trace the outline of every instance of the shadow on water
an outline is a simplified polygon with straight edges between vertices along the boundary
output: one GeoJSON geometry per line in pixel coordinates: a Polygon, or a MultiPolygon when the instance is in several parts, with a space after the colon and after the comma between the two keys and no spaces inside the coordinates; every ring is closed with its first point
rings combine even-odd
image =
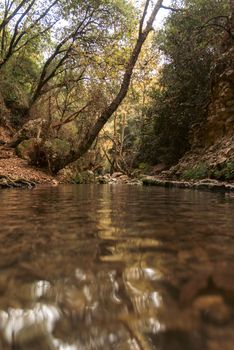
{"type": "Polygon", "coordinates": [[[1,206],[0,219],[0,350],[97,350],[101,349],[132,350],[233,350],[234,338],[234,199],[225,195],[184,190],[122,186],[103,186],[73,185],[50,188],[37,188],[31,191],[7,190],[0,193],[1,206]]]}

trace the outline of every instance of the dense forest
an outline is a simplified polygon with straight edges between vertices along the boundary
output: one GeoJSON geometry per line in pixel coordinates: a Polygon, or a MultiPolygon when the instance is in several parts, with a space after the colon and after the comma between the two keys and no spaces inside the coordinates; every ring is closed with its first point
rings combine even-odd
{"type": "MultiPolygon", "coordinates": [[[[195,147],[194,135],[208,134],[207,123],[217,91],[217,85],[224,70],[232,68],[233,48],[233,2],[226,0],[196,0],[172,1],[167,7],[162,0],[140,4],[125,0],[66,0],[3,0],[0,5],[0,125],[7,137],[0,135],[1,143],[6,147],[15,149],[18,156],[24,158],[31,164],[55,174],[69,164],[75,164],[76,173],[79,169],[88,169],[101,173],[119,171],[127,175],[165,170],[178,163],[181,158],[195,147]],[[158,16],[164,13],[164,25],[157,26],[158,16]],[[225,62],[221,59],[225,55],[229,57],[225,62]]],[[[208,176],[230,180],[234,177],[233,149],[222,164],[208,165],[202,160],[198,160],[195,174],[191,174],[187,168],[187,176],[208,176]]],[[[229,110],[227,119],[233,121],[233,92],[228,101],[229,110]]],[[[201,148],[214,145],[217,140],[207,144],[204,135],[197,140],[201,148]]]]}

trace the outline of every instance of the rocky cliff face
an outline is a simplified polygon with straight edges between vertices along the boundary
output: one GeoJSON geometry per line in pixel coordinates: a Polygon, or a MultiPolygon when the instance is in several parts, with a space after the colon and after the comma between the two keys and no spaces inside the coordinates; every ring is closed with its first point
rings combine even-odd
{"type": "Polygon", "coordinates": [[[203,141],[205,147],[211,146],[217,143],[224,138],[233,138],[234,132],[234,1],[230,0],[230,5],[232,9],[232,15],[231,15],[228,28],[229,32],[225,33],[222,45],[222,53],[217,61],[213,70],[211,73],[211,102],[208,111],[208,116],[205,128],[205,137],[203,141]]]}
{"type": "MultiPolygon", "coordinates": [[[[230,21],[230,34],[226,33],[222,46],[223,50],[211,73],[211,101],[208,107],[208,116],[205,122],[194,129],[191,133],[191,143],[192,147],[191,151],[186,154],[177,165],[170,170],[171,175],[183,176],[184,173],[190,169],[199,168],[203,167],[203,175],[217,177],[215,174],[221,174],[223,168],[227,166],[230,168],[234,178],[234,11],[233,12],[230,21]]],[[[234,1],[231,0],[231,5],[234,10],[234,1]]],[[[231,174],[228,179],[233,179],[231,174]]]]}
{"type": "Polygon", "coordinates": [[[234,134],[234,47],[231,47],[221,56],[215,68],[211,94],[212,94],[212,101],[209,107],[207,123],[206,124],[206,137],[204,141],[206,148],[214,144],[224,137],[232,137],[234,134]]]}

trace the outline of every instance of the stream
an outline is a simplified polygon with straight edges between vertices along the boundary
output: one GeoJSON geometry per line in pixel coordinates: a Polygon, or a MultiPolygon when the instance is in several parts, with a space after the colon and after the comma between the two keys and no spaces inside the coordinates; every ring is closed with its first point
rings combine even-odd
{"type": "Polygon", "coordinates": [[[61,185],[56,187],[40,186],[32,190],[1,190],[0,196],[0,350],[197,350],[234,350],[234,194],[203,192],[189,190],[121,185],[61,185]]]}

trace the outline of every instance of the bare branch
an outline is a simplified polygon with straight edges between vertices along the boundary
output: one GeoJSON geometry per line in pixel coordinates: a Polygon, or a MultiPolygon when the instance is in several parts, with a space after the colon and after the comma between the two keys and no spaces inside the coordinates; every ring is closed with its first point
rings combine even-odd
{"type": "Polygon", "coordinates": [[[161,8],[164,9],[169,10],[175,12],[179,12],[184,11],[187,9],[181,8],[172,8],[174,7],[166,6],[162,5],[161,8]]]}
{"type": "Polygon", "coordinates": [[[144,21],[147,13],[150,1],[151,0],[147,0],[145,5],[142,17],[140,21],[139,28],[139,33],[142,34],[143,30],[144,21]]]}
{"type": "Polygon", "coordinates": [[[60,122],[54,123],[52,125],[53,128],[58,129],[59,129],[66,124],[67,124],[75,120],[80,114],[84,112],[91,103],[91,101],[88,102],[88,103],[79,110],[75,112],[70,115],[64,120],[60,122]]]}

